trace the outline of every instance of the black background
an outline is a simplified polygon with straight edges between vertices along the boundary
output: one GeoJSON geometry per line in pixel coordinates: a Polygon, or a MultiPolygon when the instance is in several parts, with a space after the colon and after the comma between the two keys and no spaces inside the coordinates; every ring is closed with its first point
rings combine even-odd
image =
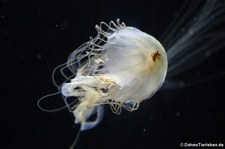
{"type": "MultiPolygon", "coordinates": [[[[64,1],[56,0],[48,1],[28,0],[20,1],[2,0],[0,13],[1,29],[1,82],[0,127],[1,131],[0,148],[6,149],[11,148],[69,148],[75,137],[79,127],[74,124],[74,116],[66,110],[53,113],[47,113],[40,111],[36,105],[38,99],[42,96],[57,91],[51,81],[51,71],[58,65],[65,62],[69,54],[80,45],[84,42],[88,40],[90,36],[94,37],[96,33],[94,26],[101,21],[108,22],[119,18],[129,26],[134,26],[152,35],[160,40],[162,35],[179,10],[183,2],[178,0],[163,1],[165,0],[149,1],[90,1],[76,0],[64,1]]],[[[173,90],[161,90],[150,100],[143,102],[138,110],[132,113],[123,110],[122,114],[118,116],[111,113],[109,107],[106,108],[104,119],[97,127],[89,131],[82,132],[76,148],[82,149],[93,148],[124,149],[179,148],[181,143],[225,143],[224,131],[225,117],[224,111],[225,105],[225,95],[223,87],[225,82],[224,76],[209,81],[203,82],[197,85],[173,90]]],[[[197,75],[203,76],[207,73],[215,66],[219,68],[218,70],[224,70],[224,52],[219,52],[208,62],[203,64],[198,67],[193,69],[197,75]]],[[[56,95],[47,105],[54,107],[62,106],[61,97],[56,95]]]]}

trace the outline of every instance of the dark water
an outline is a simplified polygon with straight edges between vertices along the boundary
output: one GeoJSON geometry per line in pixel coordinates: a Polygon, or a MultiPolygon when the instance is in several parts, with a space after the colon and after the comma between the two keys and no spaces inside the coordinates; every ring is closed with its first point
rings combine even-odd
{"type": "MultiPolygon", "coordinates": [[[[23,148],[54,148],[60,149],[69,148],[75,137],[79,127],[74,125],[74,117],[66,109],[55,113],[47,113],[40,111],[36,105],[38,98],[49,93],[55,92],[56,90],[51,81],[51,71],[58,65],[65,62],[69,54],[81,44],[89,39],[89,36],[95,36],[96,32],[94,26],[101,21],[107,22],[119,18],[128,25],[136,27],[152,35],[161,41],[166,30],[169,25],[179,12],[181,5],[187,1],[174,0],[166,1],[162,0],[152,1],[85,1],[81,0],[75,1],[44,1],[32,0],[18,1],[2,0],[0,14],[1,30],[1,79],[3,83],[1,86],[0,123],[0,149],[23,148]]],[[[224,87],[225,79],[224,75],[219,75],[225,71],[224,53],[225,47],[223,47],[200,65],[170,79],[172,80],[190,82],[196,85],[161,90],[152,98],[142,103],[140,107],[137,111],[131,113],[123,110],[122,114],[118,116],[111,113],[109,107],[106,108],[104,119],[97,127],[89,131],[82,132],[76,148],[85,149],[93,148],[124,149],[135,149],[180,148],[180,143],[221,143],[225,144],[224,128],[225,124],[225,98],[224,87]]],[[[62,106],[61,97],[57,96],[47,103],[51,107],[55,107],[62,106]]],[[[220,28],[220,32],[225,32],[224,28],[220,28]]],[[[217,37],[211,37],[207,40],[210,40],[217,37]]],[[[192,11],[191,6],[188,10],[192,11]]]]}

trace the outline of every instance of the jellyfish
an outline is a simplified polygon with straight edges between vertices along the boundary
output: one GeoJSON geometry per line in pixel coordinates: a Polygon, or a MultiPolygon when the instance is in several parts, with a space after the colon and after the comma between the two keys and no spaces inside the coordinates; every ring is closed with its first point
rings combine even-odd
{"type": "MultiPolygon", "coordinates": [[[[90,37],[89,41],[83,44],[69,55],[67,62],[56,67],[53,72],[52,77],[54,85],[58,88],[59,92],[42,97],[38,102],[38,107],[45,111],[54,111],[62,109],[66,107],[75,116],[75,124],[80,124],[80,130],[77,136],[79,136],[80,131],[85,131],[93,128],[99,124],[103,117],[104,113],[104,105],[109,105],[113,113],[117,114],[121,113],[122,108],[131,111],[137,110],[141,102],[152,97],[161,87],[164,89],[182,87],[179,83],[173,80],[174,77],[198,65],[209,58],[212,54],[221,49],[225,46],[223,41],[224,37],[223,33],[218,31],[221,24],[225,23],[224,10],[224,4],[217,1],[202,1],[194,5],[194,13],[187,13],[181,14],[168,30],[162,40],[162,44],[152,36],[134,27],[127,26],[117,18],[116,22],[111,21],[108,23],[102,22],[95,26],[97,33],[95,38],[90,37]],[[52,96],[61,93],[66,106],[55,110],[48,110],[44,109],[40,106],[40,102],[47,97],[52,96]],[[63,82],[58,82],[55,75],[58,71],[64,78],[63,82]],[[186,19],[192,19],[186,24],[186,19]],[[93,115],[95,119],[90,120],[93,115]]],[[[77,143],[77,138],[73,145],[77,143]]]]}
{"type": "Polygon", "coordinates": [[[141,102],[153,96],[162,85],[165,79],[167,71],[167,56],[165,50],[158,40],[151,36],[134,27],[127,26],[117,18],[116,22],[112,21],[108,24],[101,22],[99,26],[97,24],[95,27],[97,31],[97,36],[89,41],[85,43],[71,53],[66,63],[57,67],[53,72],[53,82],[58,87],[59,91],[62,95],[67,107],[73,114],[75,118],[75,124],[80,124],[80,131],[88,130],[95,127],[102,119],[103,115],[103,106],[107,104],[109,105],[113,113],[120,114],[122,108],[131,111],[137,110],[141,102]],[[57,84],[54,77],[55,71],[60,71],[65,78],[64,82],[60,84],[57,84]],[[69,70],[72,74],[70,76],[66,76],[65,70],[69,70]],[[94,114],[96,115],[95,119],[91,121],[88,120],[94,114]],[[69,102],[68,98],[74,100],[69,102]]]}
{"type": "Polygon", "coordinates": [[[165,78],[167,70],[167,58],[166,53],[162,45],[153,37],[145,33],[134,27],[128,27],[118,19],[116,23],[112,21],[108,24],[101,22],[100,26],[96,25],[97,35],[94,39],[92,38],[87,42],[73,52],[71,54],[68,59],[66,67],[76,73],[74,77],[68,82],[62,84],[61,89],[62,95],[65,97],[75,97],[79,100],[72,108],[76,124],[81,123],[81,130],[87,130],[94,127],[102,118],[103,113],[102,105],[109,104],[113,113],[119,114],[122,108],[132,111],[138,109],[140,103],[153,95],[161,86],[165,78]],[[95,121],[89,123],[88,118],[97,111],[97,116],[95,121]]]}

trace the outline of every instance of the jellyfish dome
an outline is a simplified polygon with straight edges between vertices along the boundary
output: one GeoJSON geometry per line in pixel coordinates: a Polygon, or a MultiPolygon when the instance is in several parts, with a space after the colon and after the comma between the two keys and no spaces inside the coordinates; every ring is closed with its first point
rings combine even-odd
{"type": "Polygon", "coordinates": [[[70,97],[76,97],[78,101],[72,108],[72,111],[75,117],[75,123],[81,123],[81,130],[86,130],[94,127],[102,118],[102,105],[109,104],[113,112],[117,114],[121,113],[121,107],[131,111],[138,109],[139,105],[142,101],[151,97],[162,85],[165,79],[167,68],[167,56],[162,44],[153,37],[143,32],[136,28],[127,26],[118,19],[116,23],[112,21],[108,24],[101,22],[99,26],[96,24],[97,36],[94,38],[90,38],[90,40],[71,53],[68,59],[66,67],[70,69],[74,74],[73,78],[61,85],[61,91],[63,96],[67,98],[70,97]],[[96,120],[89,122],[88,119],[92,114],[97,113],[96,120]]]}

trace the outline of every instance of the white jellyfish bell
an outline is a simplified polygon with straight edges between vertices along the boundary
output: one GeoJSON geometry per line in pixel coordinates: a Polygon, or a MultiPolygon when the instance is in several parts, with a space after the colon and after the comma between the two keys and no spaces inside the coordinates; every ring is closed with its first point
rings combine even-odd
{"type": "Polygon", "coordinates": [[[102,118],[102,109],[101,105],[105,104],[109,104],[114,113],[119,114],[122,107],[130,111],[136,110],[142,101],[150,97],[161,87],[166,75],[167,69],[167,58],[165,50],[159,42],[153,37],[133,27],[126,27],[124,23],[120,23],[119,18],[115,24],[112,20],[109,24],[102,22],[101,21],[100,26],[96,25],[97,36],[74,51],[69,57],[66,67],[70,68],[74,72],[76,72],[75,76],[67,83],[63,83],[61,89],[63,97],[76,97],[79,101],[72,107],[75,118],[75,123],[81,123],[81,130],[86,130],[94,127],[102,118]],[[88,118],[97,111],[97,116],[95,121],[89,122],[88,118]]]}

